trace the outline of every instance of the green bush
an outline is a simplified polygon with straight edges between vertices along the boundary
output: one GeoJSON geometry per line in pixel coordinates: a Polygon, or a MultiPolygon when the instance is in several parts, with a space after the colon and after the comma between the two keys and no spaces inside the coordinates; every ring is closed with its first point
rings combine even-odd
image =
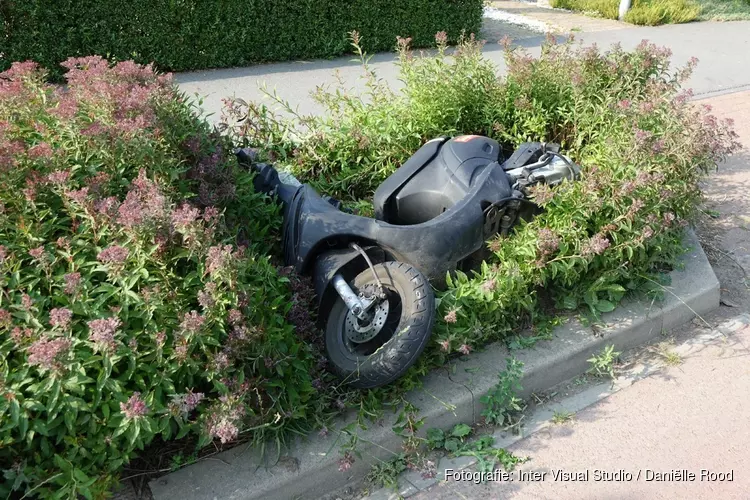
{"type": "Polygon", "coordinates": [[[631,8],[625,16],[625,21],[633,24],[640,25],[654,26],[665,24],[676,24],[689,22],[695,20],[701,12],[701,6],[697,3],[691,0],[636,0],[631,8]]]}
{"type": "Polygon", "coordinates": [[[400,93],[389,88],[367,65],[367,59],[358,46],[358,34],[354,33],[354,45],[363,61],[365,85],[364,95],[341,88],[330,90],[319,87],[312,97],[329,111],[327,115],[304,117],[300,120],[308,131],[308,135],[299,141],[292,139],[298,135],[297,122],[275,117],[267,106],[239,100],[229,104],[224,112],[232,123],[230,133],[235,140],[251,142],[274,154],[280,161],[289,163],[293,171],[321,189],[347,199],[371,196],[377,186],[417,149],[423,142],[442,134],[483,133],[498,82],[494,66],[481,57],[481,44],[472,37],[462,38],[456,50],[454,63],[449,63],[445,33],[438,33],[438,57],[416,57],[408,50],[410,39],[399,39],[401,78],[405,85],[400,93]],[[249,112],[251,117],[246,120],[240,120],[249,112]]]}
{"type": "Polygon", "coordinates": [[[354,0],[134,0],[126,2],[114,0],[7,0],[1,6],[5,22],[0,26],[4,57],[0,62],[0,70],[7,68],[10,61],[31,59],[56,72],[57,64],[70,57],[95,54],[118,60],[133,60],[144,63],[154,62],[161,70],[179,71],[235,66],[261,62],[338,56],[348,51],[347,33],[355,29],[362,33],[364,46],[371,51],[392,51],[397,36],[411,36],[417,45],[429,45],[435,32],[445,30],[454,41],[462,31],[477,32],[481,25],[483,0],[403,0],[398,2],[354,0]]]}
{"type": "MultiPolygon", "coordinates": [[[[693,0],[635,0],[626,15],[624,20],[632,24],[653,26],[658,25],[683,23],[695,20],[701,12],[701,6],[693,0]]],[[[593,13],[601,17],[612,19],[618,19],[619,0],[552,0],[551,4],[553,7],[567,9],[587,13],[593,13]]]]}
{"type": "Polygon", "coordinates": [[[131,457],[156,437],[167,439],[200,434],[202,443],[215,439],[231,443],[241,431],[258,442],[284,431],[305,429],[309,421],[324,412],[325,398],[315,396],[318,358],[285,318],[296,313],[286,278],[279,275],[267,256],[279,223],[277,208],[253,192],[251,175],[239,168],[225,140],[209,131],[166,77],[128,61],[112,67],[97,56],[67,61],[67,89],[44,84],[44,73],[33,63],[16,63],[0,76],[0,446],[0,496],[9,497],[11,490],[55,498],[100,497],[131,457]]]}
{"type": "Polygon", "coordinates": [[[618,14],[619,2],[616,0],[550,0],[551,7],[581,12],[586,14],[609,19],[618,19],[618,14]]]}
{"type": "Polygon", "coordinates": [[[519,49],[506,49],[507,77],[497,79],[493,65],[481,57],[480,44],[466,39],[450,57],[442,45],[436,56],[416,56],[402,43],[399,65],[406,89],[398,95],[367,71],[368,89],[363,99],[343,88],[317,94],[331,112],[330,116],[282,117],[266,107],[236,101],[226,110],[231,121],[247,116],[246,121],[230,128],[236,139],[271,148],[271,156],[328,193],[351,201],[371,196],[375,186],[408,158],[423,142],[440,134],[479,133],[499,139],[507,152],[526,139],[561,143],[563,150],[583,166],[583,180],[555,188],[537,187],[532,197],[547,210],[531,222],[517,227],[512,237],[487,242],[493,256],[472,276],[460,273],[448,280],[448,290],[439,294],[439,318],[433,336],[433,350],[422,357],[423,363],[437,363],[456,350],[465,354],[487,342],[506,338],[509,333],[541,317],[548,306],[573,309],[584,307],[593,314],[611,311],[626,293],[650,287],[659,289],[657,275],[670,267],[681,250],[681,233],[700,199],[699,181],[708,169],[738,146],[732,128],[688,101],[690,93],[679,90],[696,62],[676,71],[669,67],[670,52],[644,42],[631,52],[616,48],[601,54],[595,47],[577,48],[571,43],[557,45],[550,37],[537,60],[519,49]]]}

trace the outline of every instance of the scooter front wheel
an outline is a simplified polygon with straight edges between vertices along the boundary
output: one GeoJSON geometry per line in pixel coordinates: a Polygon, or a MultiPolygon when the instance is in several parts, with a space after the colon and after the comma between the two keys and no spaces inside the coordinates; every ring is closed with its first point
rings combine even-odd
{"type": "Polygon", "coordinates": [[[434,324],[435,306],[434,293],[429,283],[417,269],[404,263],[396,262],[385,262],[364,270],[350,284],[354,292],[366,296],[377,291],[377,282],[372,274],[374,270],[383,286],[385,298],[371,308],[370,317],[364,322],[353,315],[341,298],[337,299],[330,312],[326,327],[325,344],[328,357],[336,373],[348,384],[363,389],[383,386],[402,376],[415,362],[426,346],[434,324]]]}

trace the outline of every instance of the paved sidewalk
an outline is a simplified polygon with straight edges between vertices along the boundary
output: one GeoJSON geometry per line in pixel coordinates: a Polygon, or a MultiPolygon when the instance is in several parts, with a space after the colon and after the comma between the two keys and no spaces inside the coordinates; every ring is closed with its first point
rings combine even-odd
{"type": "Polygon", "coordinates": [[[466,481],[447,481],[409,499],[421,500],[485,499],[552,499],[556,500],[605,499],[631,500],[650,499],[746,499],[750,490],[750,427],[750,405],[746,399],[750,389],[750,370],[748,366],[750,338],[750,325],[741,330],[690,351],[680,366],[668,367],[656,374],[614,394],[577,414],[571,422],[548,427],[509,448],[517,455],[530,457],[530,461],[520,466],[511,480],[476,484],[466,481]],[[670,474],[673,470],[696,474],[693,481],[655,480],[655,472],[670,474]],[[554,479],[555,470],[575,474],[588,472],[588,477],[575,480],[554,479]],[[539,473],[538,480],[521,480],[518,470],[539,473]],[[709,480],[708,473],[731,474],[731,480],[709,480]]]}
{"type": "MultiPolygon", "coordinates": [[[[750,67],[747,63],[747,56],[750,51],[750,21],[723,22],[709,22],[653,27],[632,27],[603,31],[576,33],[576,37],[586,44],[596,43],[604,49],[620,42],[624,48],[634,48],[643,38],[670,47],[674,53],[674,63],[680,66],[694,56],[701,60],[689,85],[699,94],[722,92],[750,86],[750,67]]],[[[182,90],[190,95],[197,94],[204,98],[203,109],[217,121],[222,107],[221,99],[235,95],[246,100],[261,101],[264,97],[257,85],[265,82],[269,89],[276,89],[280,95],[303,113],[322,113],[322,108],[310,98],[310,93],[319,85],[329,85],[335,83],[334,71],[338,71],[346,84],[356,89],[363,88],[358,80],[361,73],[359,63],[348,57],[331,60],[294,62],[177,74],[176,79],[182,90]]],[[[381,78],[396,88],[401,88],[395,56],[389,53],[375,55],[370,62],[381,78]]],[[[501,74],[505,71],[503,52],[498,43],[488,43],[485,49],[486,57],[496,63],[501,74]]],[[[529,48],[532,54],[538,55],[543,36],[533,36],[516,39],[518,45],[529,48]]]]}
{"type": "Polygon", "coordinates": [[[552,9],[547,0],[541,0],[537,2],[505,0],[491,1],[491,6],[513,14],[525,16],[547,23],[556,27],[558,32],[567,33],[572,31],[587,32],[607,31],[634,27],[632,25],[614,20],[592,17],[560,9],[552,9]]]}

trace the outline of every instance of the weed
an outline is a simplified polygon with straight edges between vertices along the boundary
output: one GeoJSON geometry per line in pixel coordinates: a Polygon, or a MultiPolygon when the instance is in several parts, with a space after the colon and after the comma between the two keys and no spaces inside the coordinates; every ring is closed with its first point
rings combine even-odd
{"type": "Polygon", "coordinates": [[[573,420],[574,416],[575,416],[573,412],[569,412],[565,410],[557,410],[553,412],[552,422],[559,425],[567,423],[573,420]]]}
{"type": "Polygon", "coordinates": [[[476,458],[480,471],[492,471],[498,463],[506,470],[512,470],[518,463],[523,463],[526,459],[518,457],[504,449],[494,447],[494,436],[485,435],[473,440],[468,439],[472,433],[472,428],[464,424],[458,424],[448,432],[435,428],[429,429],[427,435],[427,444],[430,449],[443,450],[455,456],[470,456],[476,458]]]}
{"type": "Polygon", "coordinates": [[[443,449],[450,453],[456,453],[461,447],[464,441],[472,432],[472,428],[465,424],[457,424],[451,431],[447,433],[438,428],[430,428],[427,433],[427,444],[430,449],[443,449]]]}
{"type": "Polygon", "coordinates": [[[523,411],[523,400],[516,395],[522,388],[520,382],[523,374],[522,370],[523,364],[514,358],[508,358],[506,361],[506,370],[499,373],[499,381],[488,393],[480,398],[480,402],[485,405],[482,415],[488,424],[502,426],[511,426],[517,418],[518,414],[523,411]]]}
{"type": "Polygon", "coordinates": [[[181,468],[194,463],[198,460],[198,456],[197,451],[187,456],[180,452],[172,456],[170,462],[170,470],[173,472],[181,468]]]}
{"type": "Polygon", "coordinates": [[[468,443],[455,454],[459,456],[469,456],[474,457],[477,461],[477,467],[480,472],[489,472],[495,470],[498,464],[506,471],[512,471],[516,465],[526,462],[528,457],[519,457],[505,449],[501,448],[494,448],[494,436],[483,436],[478,439],[468,443]]]}
{"type": "Polygon", "coordinates": [[[399,475],[407,469],[407,456],[404,452],[389,460],[379,462],[374,465],[366,477],[366,481],[372,484],[381,486],[393,489],[397,489],[399,475]]]}
{"type": "Polygon", "coordinates": [[[588,381],[586,374],[582,374],[574,379],[573,384],[577,386],[585,385],[588,381]]]}
{"type": "Polygon", "coordinates": [[[615,365],[621,352],[614,352],[614,345],[609,345],[603,349],[600,353],[595,355],[588,360],[591,366],[586,373],[598,377],[615,379],[615,365]]]}
{"type": "Polygon", "coordinates": [[[667,341],[661,342],[649,349],[653,353],[654,353],[660,357],[667,366],[679,366],[683,361],[681,356],[673,350],[674,344],[672,339],[667,341]]]}

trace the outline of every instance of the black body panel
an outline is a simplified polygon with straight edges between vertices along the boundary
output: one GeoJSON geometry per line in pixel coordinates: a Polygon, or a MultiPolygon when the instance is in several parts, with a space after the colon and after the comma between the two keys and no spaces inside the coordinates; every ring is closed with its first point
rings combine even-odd
{"type": "Polygon", "coordinates": [[[495,141],[481,136],[465,136],[428,142],[378,189],[375,197],[377,218],[371,219],[339,211],[308,185],[294,187],[280,182],[276,174],[268,172],[269,166],[258,166],[263,191],[275,193],[284,203],[284,264],[293,266],[299,274],[311,273],[315,258],[324,252],[345,248],[349,242],[378,246],[384,250],[390,259],[410,263],[416,267],[431,281],[437,284],[442,283],[448,271],[456,270],[457,263],[484,247],[485,210],[493,204],[504,204],[511,198],[521,198],[521,194],[512,190],[507,177],[497,162],[501,146],[495,141]]]}

